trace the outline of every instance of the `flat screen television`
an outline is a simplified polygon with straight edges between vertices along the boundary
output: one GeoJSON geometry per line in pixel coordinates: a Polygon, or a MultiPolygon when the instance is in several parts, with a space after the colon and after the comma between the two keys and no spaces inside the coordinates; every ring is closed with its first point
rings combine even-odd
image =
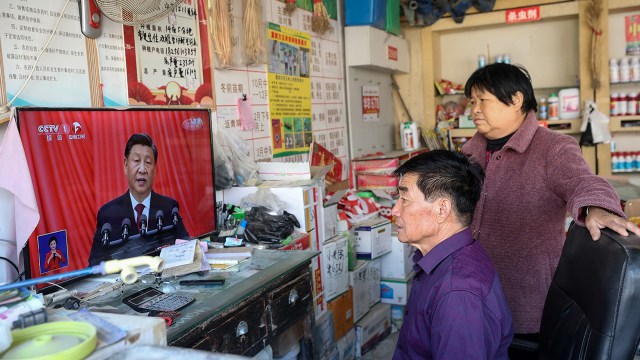
{"type": "Polygon", "coordinates": [[[16,117],[31,176],[40,214],[40,221],[27,243],[25,265],[27,277],[35,278],[87,268],[102,261],[156,253],[160,247],[174,243],[180,226],[193,238],[208,235],[215,230],[215,198],[211,124],[210,111],[206,109],[140,108],[117,109],[113,108],[25,108],[16,108],[16,117]],[[125,146],[134,134],[148,134],[158,150],[154,164],[147,158],[129,159],[141,163],[128,170],[128,161],[125,157],[125,146]],[[129,187],[147,183],[152,184],[151,203],[146,216],[134,215],[135,200],[129,193],[129,187]],[[146,219],[146,232],[139,229],[138,218],[146,219]],[[144,174],[129,180],[128,173],[137,173],[139,168],[144,174]],[[158,209],[159,199],[167,202],[163,211],[158,209]],[[153,165],[153,177],[149,178],[149,164],[153,165]]]}

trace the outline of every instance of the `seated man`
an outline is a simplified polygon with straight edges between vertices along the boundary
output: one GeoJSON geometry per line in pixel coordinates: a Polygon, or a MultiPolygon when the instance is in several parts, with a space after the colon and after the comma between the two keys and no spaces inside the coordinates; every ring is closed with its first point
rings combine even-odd
{"type": "Polygon", "coordinates": [[[174,199],[151,191],[154,181],[158,151],[155,144],[148,134],[134,134],[129,139],[126,145],[124,155],[124,172],[127,178],[129,188],[127,192],[103,205],[97,213],[97,224],[89,259],[89,266],[97,265],[102,261],[126,258],[145,254],[161,245],[165,245],[163,236],[171,235],[168,240],[181,239],[189,239],[189,235],[182,221],[178,221],[177,226],[168,234],[158,233],[152,242],[142,237],[114,246],[104,245],[102,239],[103,224],[109,224],[111,228],[111,239],[116,240],[122,238],[121,228],[124,220],[130,224],[129,235],[135,235],[140,233],[141,219],[143,214],[148,220],[147,227],[151,230],[157,227],[156,215],[162,210],[165,226],[172,223],[172,211],[179,208],[178,202],[174,199]]]}
{"type": "Polygon", "coordinates": [[[480,197],[484,175],[479,165],[472,163],[465,155],[443,150],[438,150],[421,154],[411,159],[395,170],[394,175],[401,177],[398,186],[400,198],[392,210],[396,222],[399,241],[415,247],[414,262],[415,273],[403,323],[394,354],[393,359],[508,359],[507,351],[513,336],[512,319],[496,271],[484,249],[473,237],[469,227],[477,203],[480,197]]]}

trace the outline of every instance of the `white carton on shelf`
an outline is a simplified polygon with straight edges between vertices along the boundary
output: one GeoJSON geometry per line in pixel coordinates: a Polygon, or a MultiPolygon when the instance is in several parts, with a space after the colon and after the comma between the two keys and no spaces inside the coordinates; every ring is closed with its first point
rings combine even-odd
{"type": "Polygon", "coordinates": [[[413,270],[413,256],[416,249],[408,244],[402,243],[398,240],[397,235],[395,232],[392,236],[392,244],[391,251],[381,257],[381,278],[405,279],[413,270]]]}
{"type": "Polygon", "coordinates": [[[380,217],[376,217],[361,223],[355,224],[354,223],[356,239],[356,246],[355,246],[357,258],[362,259],[369,260],[377,258],[391,251],[391,224],[389,219],[380,217]]]}
{"type": "Polygon", "coordinates": [[[369,301],[369,307],[373,307],[376,303],[380,302],[380,285],[381,275],[380,277],[381,269],[381,262],[379,258],[369,261],[368,262],[368,272],[367,281],[369,285],[369,294],[370,292],[369,301]]]}
{"type": "Polygon", "coordinates": [[[347,237],[340,234],[329,239],[326,243],[322,244],[322,249],[320,265],[322,269],[322,284],[325,295],[328,301],[347,291],[349,286],[348,261],[348,252],[347,237]]]}
{"type": "Polygon", "coordinates": [[[354,320],[357,321],[363,317],[370,309],[370,288],[368,280],[368,262],[363,260],[358,260],[355,269],[349,273],[349,283],[353,290],[353,300],[354,320]]]}
{"type": "Polygon", "coordinates": [[[386,279],[382,278],[380,282],[380,286],[381,302],[383,303],[397,305],[406,305],[410,292],[413,275],[413,273],[404,279],[386,279]]]}
{"type": "Polygon", "coordinates": [[[391,322],[390,305],[380,303],[375,306],[359,321],[355,324],[356,334],[356,357],[359,358],[374,347],[381,340],[389,334],[391,330],[391,322]]]}

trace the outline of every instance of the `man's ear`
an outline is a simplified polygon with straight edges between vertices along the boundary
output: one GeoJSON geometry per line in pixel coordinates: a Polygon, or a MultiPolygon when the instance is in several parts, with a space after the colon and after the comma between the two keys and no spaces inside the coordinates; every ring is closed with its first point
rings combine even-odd
{"type": "Polygon", "coordinates": [[[449,217],[452,211],[452,204],[450,199],[446,198],[440,198],[437,200],[438,208],[438,222],[442,223],[443,222],[449,217]]]}
{"type": "Polygon", "coordinates": [[[123,169],[125,176],[127,172],[126,170],[127,164],[127,159],[125,156],[123,163],[123,169]]]}

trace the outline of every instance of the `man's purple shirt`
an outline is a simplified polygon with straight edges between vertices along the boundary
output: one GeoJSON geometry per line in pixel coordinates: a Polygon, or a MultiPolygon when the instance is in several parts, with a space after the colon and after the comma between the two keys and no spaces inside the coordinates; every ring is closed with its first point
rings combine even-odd
{"type": "Polygon", "coordinates": [[[413,258],[415,273],[402,327],[400,332],[393,359],[508,359],[507,351],[513,337],[513,328],[511,315],[505,300],[497,273],[486,252],[474,238],[468,228],[439,243],[424,256],[416,250],[413,258]]]}

